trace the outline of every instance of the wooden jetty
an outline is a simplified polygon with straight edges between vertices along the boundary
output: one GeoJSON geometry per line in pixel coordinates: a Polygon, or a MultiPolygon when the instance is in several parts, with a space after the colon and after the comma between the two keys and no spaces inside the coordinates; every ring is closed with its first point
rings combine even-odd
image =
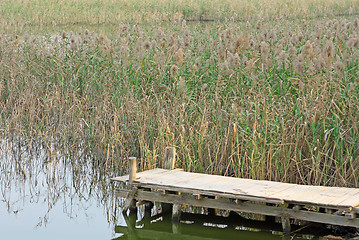
{"type": "Polygon", "coordinates": [[[112,178],[111,181],[123,182],[127,183],[128,189],[118,189],[117,196],[127,198],[125,210],[134,211],[137,205],[152,202],[159,202],[172,206],[172,219],[179,222],[181,214],[181,208],[186,205],[211,209],[222,209],[236,212],[260,214],[261,215],[279,217],[282,223],[283,231],[289,234],[293,219],[311,222],[359,228],[359,189],[355,188],[312,186],[269,181],[247,179],[187,172],[175,168],[175,148],[166,148],[164,162],[164,169],[155,169],[136,173],[136,158],[129,158],[129,175],[112,178]]]}

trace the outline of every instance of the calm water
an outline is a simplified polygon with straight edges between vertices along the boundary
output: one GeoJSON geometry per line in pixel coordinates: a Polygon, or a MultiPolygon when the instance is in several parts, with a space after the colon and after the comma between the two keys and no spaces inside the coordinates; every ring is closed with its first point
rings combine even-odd
{"type": "MultiPolygon", "coordinates": [[[[2,141],[0,152],[0,187],[1,193],[0,200],[0,229],[1,239],[141,239],[265,239],[283,239],[279,224],[272,229],[263,223],[256,223],[255,227],[251,226],[251,221],[228,222],[228,219],[219,217],[213,219],[199,215],[183,214],[183,220],[179,225],[175,225],[164,216],[145,218],[141,207],[136,219],[122,215],[121,208],[123,200],[114,198],[114,186],[108,183],[108,178],[115,174],[110,171],[104,171],[93,158],[82,155],[72,158],[71,154],[51,151],[51,155],[42,145],[36,147],[25,144],[10,144],[2,141]]],[[[294,238],[310,239],[319,238],[312,235],[295,234],[294,238]]],[[[156,214],[157,208],[152,210],[152,215],[156,214]]]]}

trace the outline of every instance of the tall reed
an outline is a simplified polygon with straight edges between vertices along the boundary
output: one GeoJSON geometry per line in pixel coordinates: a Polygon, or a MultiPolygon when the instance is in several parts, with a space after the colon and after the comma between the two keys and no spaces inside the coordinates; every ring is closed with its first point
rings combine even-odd
{"type": "Polygon", "coordinates": [[[293,26],[291,20],[283,23],[260,21],[250,21],[243,23],[232,21],[197,26],[182,22],[164,30],[157,27],[142,29],[140,24],[121,24],[115,37],[109,38],[105,35],[86,30],[42,36],[27,34],[20,36],[9,34],[0,36],[0,79],[1,129],[5,136],[20,136],[25,139],[57,144],[48,148],[50,157],[57,159],[56,145],[66,144],[73,150],[87,148],[100,159],[100,164],[108,168],[123,168],[128,155],[138,156],[141,169],[152,168],[161,164],[163,151],[166,146],[176,146],[179,159],[177,166],[190,171],[308,184],[329,185],[358,187],[358,149],[359,123],[358,48],[358,19],[340,18],[332,20],[314,20],[293,26]]]}

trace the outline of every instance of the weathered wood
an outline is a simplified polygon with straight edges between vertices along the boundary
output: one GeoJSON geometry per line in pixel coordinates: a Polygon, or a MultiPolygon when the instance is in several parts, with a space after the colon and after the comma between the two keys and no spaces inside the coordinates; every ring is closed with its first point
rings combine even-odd
{"type": "Polygon", "coordinates": [[[291,231],[291,229],[290,218],[286,217],[281,217],[281,220],[283,231],[285,234],[289,234],[291,231]]]}
{"type": "MultiPolygon", "coordinates": [[[[218,214],[218,210],[214,208],[208,208],[208,215],[215,216],[218,214]]],[[[218,196],[208,196],[208,198],[213,199],[218,199],[218,196]]]]}
{"type": "Polygon", "coordinates": [[[351,211],[351,212],[346,213],[345,216],[349,219],[354,219],[358,216],[357,215],[356,213],[351,211]]]}
{"type": "Polygon", "coordinates": [[[136,161],[136,157],[130,157],[129,160],[129,182],[131,186],[132,184],[136,179],[137,166],[136,161]]]}
{"type": "MultiPolygon", "coordinates": [[[[173,170],[175,167],[176,155],[176,151],[174,147],[166,147],[165,150],[163,161],[163,167],[164,169],[173,170]]],[[[172,219],[175,220],[177,219],[177,216],[174,217],[174,212],[175,210],[173,205],[166,203],[161,203],[163,213],[170,212],[172,212],[172,219]]],[[[163,178],[167,179],[172,177],[173,175],[174,174],[167,175],[163,174],[159,176],[156,176],[156,181],[161,182],[162,177],[163,178]]],[[[172,172],[172,171],[170,172],[175,173],[174,171],[172,172]]],[[[179,217],[178,220],[179,222],[179,217]]]]}
{"type": "Polygon", "coordinates": [[[181,211],[182,205],[180,204],[173,204],[172,211],[172,221],[178,222],[180,221],[181,211]]]}
{"type": "MultiPolygon", "coordinates": [[[[162,174],[169,174],[169,171],[165,169],[158,168],[154,168],[156,169],[153,169],[137,173],[136,175],[136,179],[147,178],[145,177],[151,176],[151,178],[156,177],[154,176],[159,176],[162,174]]],[[[109,179],[112,181],[119,182],[128,182],[129,180],[129,175],[123,175],[125,176],[120,176],[109,179]]],[[[181,169],[175,169],[178,171],[184,171],[181,169]]]]}
{"type": "Polygon", "coordinates": [[[351,207],[355,213],[359,213],[359,189],[347,188],[337,188],[318,186],[308,186],[276,182],[265,181],[245,179],[204,174],[185,172],[181,170],[173,169],[175,170],[163,170],[153,175],[145,172],[137,173],[137,178],[134,184],[138,186],[173,191],[186,192],[188,193],[224,197],[236,199],[272,203],[278,204],[287,203],[298,205],[306,205],[337,209],[346,211],[351,207]]]}
{"type": "Polygon", "coordinates": [[[135,198],[134,198],[137,191],[137,187],[132,187],[133,183],[136,179],[137,166],[135,157],[130,157],[129,160],[129,184],[132,188],[127,197],[125,205],[123,209],[123,212],[126,213],[128,209],[129,211],[130,209],[130,215],[132,214],[136,214],[137,213],[136,202],[135,198]]]}
{"type": "MultiPolygon", "coordinates": [[[[336,225],[354,227],[359,227],[359,218],[349,219],[344,216],[315,212],[304,210],[296,210],[273,206],[269,206],[247,202],[240,202],[236,203],[232,201],[227,201],[224,199],[217,199],[219,200],[204,198],[197,200],[190,196],[170,194],[162,195],[156,192],[151,192],[138,190],[134,198],[138,199],[168,203],[189,205],[199,207],[214,208],[241,212],[258,214],[272,216],[284,217],[302,220],[322,223],[336,225]]],[[[121,191],[129,191],[127,190],[118,190],[121,191]]]]}
{"type": "Polygon", "coordinates": [[[237,199],[247,201],[266,202],[276,204],[284,204],[284,201],[280,199],[271,199],[253,196],[248,196],[239,194],[223,193],[215,191],[206,190],[192,189],[190,188],[186,189],[179,187],[168,186],[153,184],[145,184],[141,183],[141,186],[145,186],[145,187],[158,189],[165,190],[170,191],[168,190],[177,191],[181,191],[187,193],[203,195],[214,196],[220,196],[218,197],[237,199]]]}
{"type": "MultiPolygon", "coordinates": [[[[182,205],[207,208],[210,214],[215,209],[222,209],[231,211],[258,214],[282,219],[282,226],[285,233],[290,232],[290,219],[359,228],[359,188],[348,188],[313,186],[309,186],[276,182],[246,179],[186,172],[181,169],[174,169],[175,150],[167,147],[164,165],[170,169],[156,169],[138,173],[131,171],[134,169],[130,163],[130,175],[110,179],[114,181],[129,182],[132,190],[119,190],[117,196],[126,197],[127,201],[124,210],[130,209],[134,212],[137,200],[162,202],[162,213],[172,213],[173,222],[178,223],[180,218],[182,205]]],[[[178,225],[174,224],[173,228],[175,232],[179,231],[178,225]]],[[[171,216],[166,214],[162,216],[171,216]]]]}
{"type": "Polygon", "coordinates": [[[135,197],[137,191],[137,187],[133,187],[128,193],[125,206],[124,205],[123,212],[128,212],[126,211],[130,209],[131,214],[132,213],[136,211],[137,213],[135,197]]]}
{"type": "Polygon", "coordinates": [[[176,154],[176,149],[173,147],[166,147],[164,157],[163,164],[163,168],[166,169],[173,169],[175,168],[176,154]]]}

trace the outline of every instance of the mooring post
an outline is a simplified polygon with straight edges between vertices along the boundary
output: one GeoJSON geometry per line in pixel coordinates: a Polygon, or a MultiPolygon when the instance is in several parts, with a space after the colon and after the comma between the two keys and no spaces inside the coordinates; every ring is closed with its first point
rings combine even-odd
{"type": "Polygon", "coordinates": [[[129,160],[129,185],[131,189],[131,191],[127,199],[127,201],[126,206],[124,210],[130,209],[130,215],[133,214],[137,214],[137,210],[136,205],[135,195],[137,191],[137,188],[133,186],[133,183],[136,179],[137,165],[136,161],[136,157],[130,157],[129,160]]]}
{"type": "Polygon", "coordinates": [[[129,183],[132,188],[133,183],[136,179],[137,166],[136,161],[136,157],[130,157],[129,160],[129,183]]]}
{"type": "Polygon", "coordinates": [[[164,157],[163,164],[163,168],[171,170],[175,168],[176,153],[176,149],[173,147],[166,147],[164,157]]]}

